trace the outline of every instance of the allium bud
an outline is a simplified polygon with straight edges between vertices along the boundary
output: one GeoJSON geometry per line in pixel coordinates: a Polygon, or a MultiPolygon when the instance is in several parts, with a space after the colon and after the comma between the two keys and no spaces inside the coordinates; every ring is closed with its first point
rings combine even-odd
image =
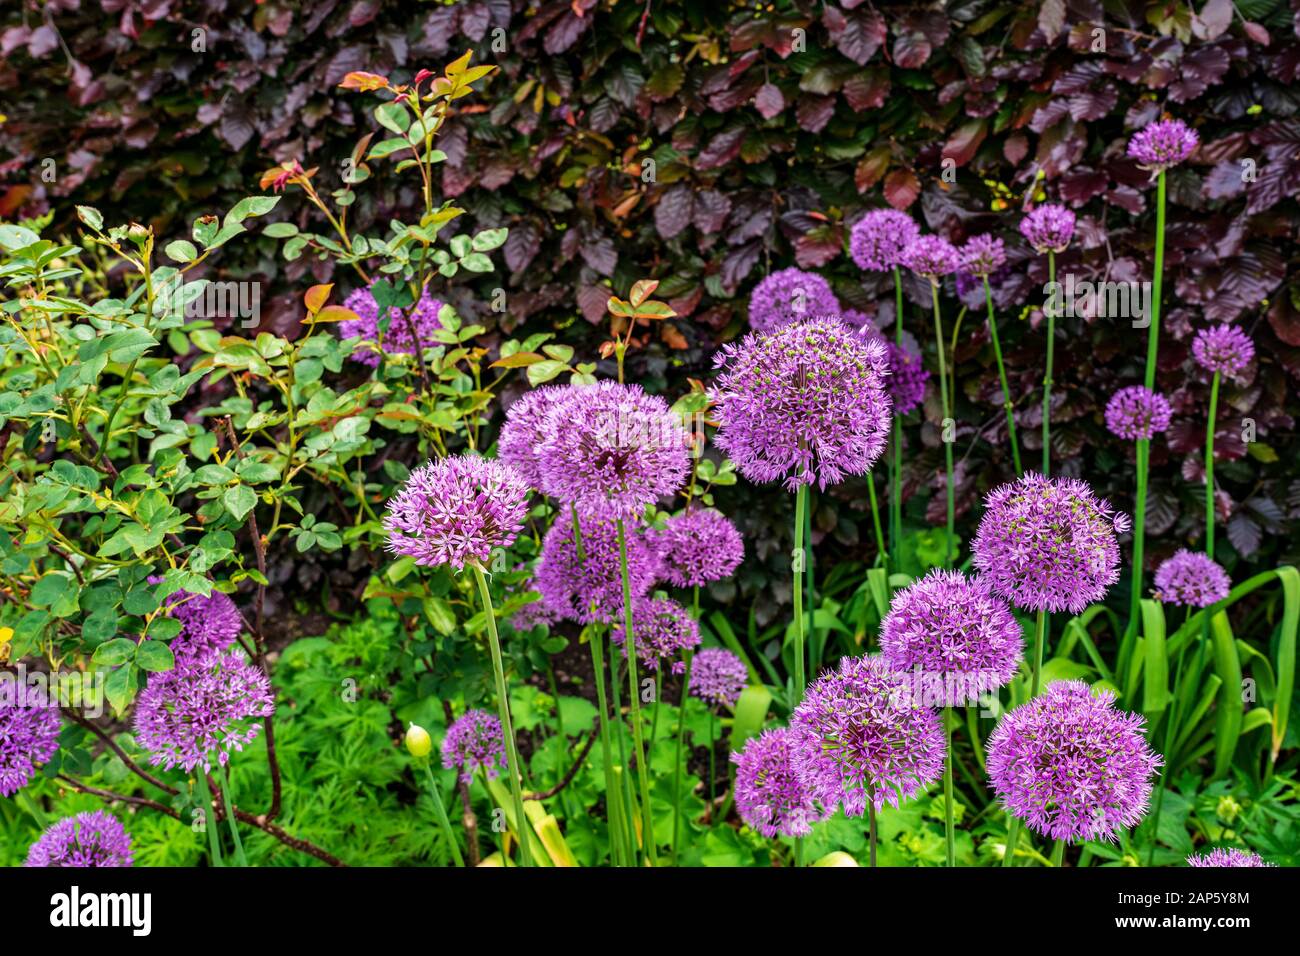
{"type": "Polygon", "coordinates": [[[405,735],[405,744],[409,753],[416,758],[426,757],[432,750],[432,741],[428,732],[422,727],[411,722],[405,735]]]}

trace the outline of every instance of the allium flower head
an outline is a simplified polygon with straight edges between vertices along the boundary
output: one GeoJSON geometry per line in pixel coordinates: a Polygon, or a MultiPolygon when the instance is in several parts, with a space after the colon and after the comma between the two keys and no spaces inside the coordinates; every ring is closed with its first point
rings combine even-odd
{"type": "Polygon", "coordinates": [[[914,683],[926,703],[935,706],[960,706],[977,703],[981,696],[1008,683],[1013,678],[1023,657],[1023,634],[1009,607],[978,579],[969,579],[960,572],[936,569],[895,595],[880,630],[880,649],[886,662],[914,683]]]}
{"type": "Polygon", "coordinates": [[[61,724],[58,710],[43,692],[31,692],[23,682],[0,684],[0,796],[10,797],[30,781],[38,766],[51,760],[57,751],[61,724]]]}
{"type": "Polygon", "coordinates": [[[224,767],[231,752],[239,751],[258,736],[262,725],[255,719],[272,715],[274,708],[270,684],[264,672],[239,653],[213,653],[194,658],[177,660],[175,669],[151,675],[147,685],[137,698],[134,726],[137,743],[151,754],[151,763],[169,769],[178,765],[188,772],[200,765],[209,771],[214,759],[224,767]]]}
{"type": "Polygon", "coordinates": [[[887,801],[895,807],[941,777],[946,749],[938,713],[918,703],[906,675],[893,670],[880,654],[841,658],[838,671],[827,671],[810,685],[790,720],[796,764],[806,787],[822,805],[832,807],[841,802],[847,816],[863,815],[869,792],[876,810],[887,801]]]}
{"type": "MultiPolygon", "coordinates": [[[[699,624],[692,618],[688,610],[677,602],[665,597],[651,597],[633,601],[633,626],[637,657],[649,670],[658,670],[662,660],[672,660],[674,673],[680,672],[679,661],[683,651],[700,646],[699,624]]],[[[624,623],[621,618],[615,624],[611,634],[612,641],[626,653],[624,623]]]]}
{"type": "Polygon", "coordinates": [[[1062,206],[1054,204],[1044,204],[1033,209],[1022,218],[1019,228],[1022,235],[1037,252],[1042,253],[1052,252],[1061,254],[1069,245],[1075,229],[1076,217],[1074,213],[1062,206]]]}
{"type": "Polygon", "coordinates": [[[1142,386],[1129,386],[1115,392],[1105,408],[1105,419],[1107,428],[1118,437],[1130,440],[1148,439],[1168,429],[1171,419],[1171,409],[1167,400],[1161,395],[1142,386]]]}
{"type": "Polygon", "coordinates": [[[432,298],[426,290],[411,312],[409,323],[400,309],[390,307],[388,328],[381,333],[379,307],[369,289],[357,289],[345,299],[344,306],[356,314],[358,319],[348,319],[339,323],[339,331],[342,338],[360,337],[362,341],[353,351],[351,359],[373,367],[379,364],[380,353],[414,355],[418,352],[411,333],[412,324],[419,339],[420,351],[436,344],[433,333],[442,327],[438,315],[443,303],[432,298]]]}
{"type": "Polygon", "coordinates": [[[497,717],[483,710],[471,709],[449,726],[441,745],[442,765],[444,769],[455,769],[459,771],[459,779],[466,783],[472,782],[475,771],[482,769],[489,779],[495,779],[507,766],[506,748],[501,723],[497,717]]]}
{"type": "MultiPolygon", "coordinates": [[[[534,585],[542,595],[545,606],[558,616],[583,623],[610,622],[623,616],[623,595],[616,527],[613,521],[581,515],[579,522],[582,558],[574,537],[572,521],[562,517],[554,522],[544,538],[534,578],[534,585]]],[[[628,527],[626,531],[629,574],[633,601],[644,596],[659,577],[661,566],[658,554],[639,529],[628,527]]]]}
{"type": "Polygon", "coordinates": [[[1177,165],[1189,158],[1199,144],[1199,135],[1181,120],[1172,119],[1152,122],[1131,137],[1127,149],[1128,156],[1138,161],[1141,166],[1155,173],[1177,165]]]}
{"type": "Polygon", "coordinates": [[[996,487],[986,498],[986,509],[973,543],[974,565],[994,592],[1023,610],[1081,613],[1092,602],[1100,600],[1119,575],[1119,548],[1114,535],[1131,527],[1127,516],[1113,512],[1107,500],[1097,498],[1087,484],[1076,479],[1052,478],[1029,472],[1016,481],[996,487]]]}
{"type": "MultiPolygon", "coordinates": [[[[236,640],[242,628],[242,618],[232,599],[224,593],[214,589],[207,597],[181,589],[173,593],[162,600],[168,615],[181,621],[182,630],[168,645],[176,656],[198,656],[214,651],[224,651],[236,640]]],[[[147,580],[152,584],[162,583],[162,576],[152,576],[147,580]]]]}
{"type": "Polygon", "coordinates": [[[910,351],[905,347],[900,347],[892,341],[884,341],[890,373],[885,381],[887,391],[893,403],[895,412],[900,416],[905,415],[922,403],[924,399],[926,384],[931,374],[924,368],[920,354],[910,351]]]}
{"type": "Polygon", "coordinates": [[[704,508],[695,508],[669,518],[663,529],[647,531],[647,537],[661,556],[664,576],[676,587],[695,587],[730,577],[744,558],[743,538],[732,522],[715,510],[704,508]]]}
{"type": "Polygon", "coordinates": [[[936,235],[925,235],[917,238],[908,246],[904,253],[904,264],[917,274],[935,283],[942,277],[958,270],[961,260],[959,252],[948,240],[936,235]]]}
{"type": "Polygon", "coordinates": [[[506,420],[502,427],[498,442],[498,458],[514,468],[534,490],[541,491],[542,478],[538,450],[542,443],[549,415],[556,405],[568,395],[571,388],[567,386],[545,385],[527,393],[515,401],[506,412],[506,420]]]}
{"type": "Polygon", "coordinates": [[[573,388],[551,408],[537,454],[543,492],[586,513],[605,518],[638,516],[646,506],[678,492],[690,469],[689,454],[692,439],[680,419],[660,396],[645,393],[639,386],[603,381],[595,385],[573,388]]]}
{"type": "Polygon", "coordinates": [[[1231,581],[1225,569],[1204,553],[1182,549],[1160,564],[1155,575],[1155,598],[1164,603],[1201,608],[1207,607],[1227,597],[1231,588],[1231,581]]]}
{"type": "Polygon", "coordinates": [[[707,648],[695,654],[691,667],[689,693],[711,706],[734,706],[749,681],[748,669],[738,656],[730,651],[719,648],[707,648]]]}
{"type": "Polygon", "coordinates": [[[840,315],[841,320],[848,326],[857,330],[862,334],[880,334],[875,325],[873,317],[859,310],[853,309],[844,309],[840,315]]]}
{"type": "Polygon", "coordinates": [[[716,385],[717,413],[720,425],[715,441],[750,481],[763,482],[784,479],[788,488],[817,481],[823,489],[848,475],[866,474],[884,449],[890,425],[891,404],[885,389],[887,362],[885,348],[878,340],[866,340],[837,319],[816,319],[794,323],[767,335],[749,334],[743,341],[722,346],[714,360],[721,369],[716,385]]]}
{"type": "Polygon", "coordinates": [[[981,234],[970,238],[960,250],[960,267],[963,272],[979,277],[986,277],[995,272],[1006,263],[1004,241],[989,234],[981,234]]]}
{"type": "Polygon", "coordinates": [[[1143,716],[1114,709],[1114,694],[1103,689],[1095,694],[1082,681],[1063,681],[1050,684],[1044,693],[1007,713],[988,740],[987,767],[991,783],[1004,808],[1041,836],[1075,842],[1093,839],[1114,841],[1118,829],[1134,827],[1146,813],[1154,773],[1163,761],[1149,749],[1143,733],[1143,716]]]}
{"type": "Polygon", "coordinates": [[[904,252],[919,235],[919,228],[912,218],[904,213],[893,209],[879,209],[869,212],[852,227],[849,243],[851,256],[860,269],[885,273],[904,264],[904,252]]]}
{"type": "Polygon", "coordinates": [[[827,808],[817,802],[797,771],[792,750],[793,731],[785,727],[768,730],[748,740],[742,752],[730,754],[730,759],[736,766],[734,794],[737,811],[746,824],[768,838],[780,835],[795,837],[805,836],[811,832],[811,824],[824,820],[834,812],[834,804],[827,808]]]}
{"type": "Polygon", "coordinates": [[[749,321],[752,328],[759,332],[770,332],[801,319],[841,314],[840,304],[826,280],[818,275],[792,267],[771,273],[758,283],[751,294],[749,305],[749,321]]]}
{"type": "Polygon", "coordinates": [[[1264,861],[1259,854],[1235,848],[1215,848],[1203,854],[1189,856],[1186,861],[1189,866],[1197,868],[1257,868],[1276,867],[1276,864],[1264,861]]]}
{"type": "Polygon", "coordinates": [[[1197,333],[1192,345],[1193,356],[1198,364],[1212,373],[1217,372],[1226,377],[1239,377],[1254,357],[1255,350],[1251,339],[1236,326],[1221,324],[1204,329],[1197,333]]]}
{"type": "Polygon", "coordinates": [[[493,549],[508,547],[516,538],[527,513],[528,486],[518,472],[500,461],[468,454],[426,463],[412,472],[402,489],[390,500],[384,523],[388,536],[388,550],[414,558],[418,565],[431,566],[447,564],[460,571],[468,564],[486,564],[493,549]]]}
{"type": "MultiPolygon", "coordinates": [[[[560,614],[553,609],[542,599],[525,605],[515,612],[511,619],[511,625],[517,632],[527,632],[536,627],[544,625],[549,627],[562,619],[560,614]]],[[[530,585],[530,589],[535,589],[536,585],[530,585]]]]}
{"type": "Polygon", "coordinates": [[[130,838],[120,821],[105,809],[64,818],[49,827],[30,848],[24,866],[29,867],[128,867],[133,865],[133,852],[130,838]]]}

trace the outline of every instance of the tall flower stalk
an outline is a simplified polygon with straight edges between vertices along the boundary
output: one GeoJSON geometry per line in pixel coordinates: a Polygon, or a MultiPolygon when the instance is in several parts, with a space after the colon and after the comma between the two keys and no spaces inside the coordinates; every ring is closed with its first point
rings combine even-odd
{"type": "MultiPolygon", "coordinates": [[[[1198,135],[1179,120],[1162,120],[1150,124],[1131,138],[1127,148],[1128,155],[1150,171],[1157,183],[1156,220],[1152,288],[1143,385],[1149,391],[1154,391],[1160,328],[1166,224],[1166,170],[1186,160],[1195,150],[1199,142],[1198,135]]],[[[1147,490],[1149,471],[1149,439],[1138,441],[1133,554],[1129,618],[1120,655],[1121,668],[1127,664],[1139,625],[1144,573],[1144,544],[1147,490]]]]}
{"type": "Polygon", "coordinates": [[[1068,249],[1075,228],[1076,218],[1073,212],[1054,204],[1044,204],[1033,209],[1022,219],[1019,227],[1022,235],[1038,253],[1048,255],[1048,273],[1049,277],[1047,303],[1044,309],[1047,320],[1045,370],[1043,382],[1042,427],[1042,475],[1050,476],[1051,449],[1050,445],[1051,391],[1053,382],[1055,318],[1060,308],[1059,298],[1060,292],[1056,285],[1055,255],[1068,249]]]}
{"type": "Polygon", "coordinates": [[[1013,411],[1013,404],[999,339],[989,276],[1003,266],[1006,261],[1005,248],[1002,240],[987,234],[973,236],[961,249],[961,268],[963,272],[980,278],[983,286],[987,313],[987,323],[995,356],[1006,419],[1010,447],[1017,477],[1023,474],[1013,411]]]}
{"type": "Polygon", "coordinates": [[[941,431],[945,461],[946,536],[944,558],[944,568],[950,568],[956,556],[955,510],[955,492],[952,438],[950,431],[954,426],[947,379],[947,367],[939,295],[939,284],[942,277],[956,271],[960,263],[960,253],[946,240],[938,236],[928,235],[917,238],[904,253],[905,265],[930,282],[936,346],[938,360],[942,414],[941,431]]]}
{"type": "Polygon", "coordinates": [[[635,632],[633,622],[632,597],[628,565],[625,521],[620,517],[616,519],[619,549],[620,571],[623,586],[624,604],[624,624],[626,637],[630,701],[630,714],[640,793],[643,831],[643,845],[651,866],[657,865],[657,860],[649,782],[649,770],[643,736],[635,632]]]}

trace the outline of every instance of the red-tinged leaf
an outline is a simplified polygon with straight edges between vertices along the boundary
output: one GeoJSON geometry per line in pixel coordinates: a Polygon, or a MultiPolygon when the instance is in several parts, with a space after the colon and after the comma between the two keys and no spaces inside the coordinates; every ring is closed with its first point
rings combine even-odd
{"type": "Polygon", "coordinates": [[[338,84],[341,88],[363,92],[368,92],[389,87],[389,79],[381,75],[362,71],[354,71],[346,74],[342,81],[338,84]]]}
{"type": "Polygon", "coordinates": [[[988,122],[984,118],[966,121],[954,132],[943,148],[943,156],[954,161],[958,167],[966,165],[974,156],[987,133],[988,122]]]}
{"type": "Polygon", "coordinates": [[[881,64],[857,73],[845,82],[841,90],[850,107],[856,112],[882,107],[888,95],[891,87],[889,69],[881,64]]]}
{"type": "Polygon", "coordinates": [[[732,249],[723,260],[721,273],[723,288],[729,295],[734,293],[740,285],[748,276],[761,257],[763,247],[760,241],[754,240],[732,249]]]}
{"type": "Polygon", "coordinates": [[[893,58],[896,65],[904,69],[916,69],[924,65],[930,58],[932,51],[932,47],[929,40],[923,32],[918,29],[913,29],[899,34],[895,40],[893,50],[893,58]]]}
{"type": "Polygon", "coordinates": [[[1007,137],[1003,147],[1003,154],[1007,161],[1013,165],[1019,165],[1028,153],[1028,139],[1024,134],[1015,133],[1007,137]]]}
{"type": "Polygon", "coordinates": [[[1268,312],[1268,321],[1270,326],[1279,339],[1288,345],[1300,347],[1300,313],[1292,301],[1291,295],[1281,294],[1273,301],[1268,312]]]}
{"type": "Polygon", "coordinates": [[[573,46],[577,41],[590,27],[594,18],[577,16],[570,12],[565,12],[548,30],[544,39],[543,46],[546,53],[553,55],[565,52],[573,46]]]}
{"type": "Polygon", "coordinates": [[[819,133],[825,128],[834,114],[835,102],[835,96],[812,96],[804,95],[799,98],[796,114],[800,127],[808,132],[819,133]]]}
{"type": "Polygon", "coordinates": [[[1230,199],[1240,195],[1245,191],[1246,186],[1243,175],[1243,169],[1239,161],[1225,160],[1216,164],[1205,177],[1202,183],[1202,194],[1205,198],[1213,200],[1230,199]]]}
{"type": "Polygon", "coordinates": [[[606,314],[609,297],[609,290],[603,286],[581,286],[577,294],[579,308],[584,317],[591,325],[601,324],[606,314]]]}
{"type": "Polygon", "coordinates": [[[806,269],[819,268],[838,258],[843,249],[843,236],[841,228],[837,225],[826,224],[810,231],[796,240],[795,244],[796,262],[799,267],[806,269]]]}
{"type": "Polygon", "coordinates": [[[579,247],[579,253],[585,263],[596,272],[606,276],[612,276],[617,266],[618,258],[618,252],[613,242],[608,236],[600,235],[583,242],[579,247]]]}
{"type": "Polygon", "coordinates": [[[1259,23],[1251,21],[1244,21],[1243,26],[1244,32],[1253,42],[1266,47],[1270,45],[1271,39],[1270,35],[1267,29],[1259,23]]]}
{"type": "Polygon", "coordinates": [[[705,171],[726,166],[735,160],[738,156],[747,131],[744,126],[736,126],[718,133],[700,153],[696,160],[696,169],[705,171]]]}
{"type": "Polygon", "coordinates": [[[304,295],[304,303],[309,313],[313,314],[319,312],[327,301],[332,288],[332,284],[319,284],[311,287],[304,295]]]}
{"type": "Polygon", "coordinates": [[[652,300],[643,303],[636,308],[634,316],[636,320],[651,321],[660,321],[677,316],[672,308],[665,303],[652,300]]]}
{"type": "Polygon", "coordinates": [[[1227,537],[1239,554],[1244,558],[1249,558],[1257,552],[1263,540],[1263,532],[1259,525],[1251,518],[1242,512],[1238,512],[1228,521],[1227,530],[1227,537]]]}
{"type": "Polygon", "coordinates": [[[1038,26],[1049,44],[1054,42],[1064,28],[1066,16],[1066,5],[1065,0],[1043,0],[1039,8],[1037,20],[1038,26]]]}
{"type": "Polygon", "coordinates": [[[754,98],[754,106],[764,119],[771,119],[780,114],[785,109],[785,101],[780,89],[775,84],[765,83],[759,89],[754,98]]]}
{"type": "Polygon", "coordinates": [[[518,352],[502,358],[491,364],[491,368],[514,368],[525,367],[545,360],[545,357],[539,354],[528,352],[518,352]]]}
{"type": "Polygon", "coordinates": [[[1232,23],[1234,12],[1233,0],[1207,0],[1200,12],[1193,15],[1191,27],[1193,35],[1203,41],[1211,41],[1219,37],[1229,29],[1232,23]]]}
{"type": "Polygon", "coordinates": [[[875,55],[887,37],[887,26],[882,16],[873,9],[846,15],[828,6],[823,19],[832,40],[842,54],[862,67],[875,55]]]}
{"type": "Polygon", "coordinates": [[[662,239],[671,239],[681,233],[690,223],[693,211],[693,194],[690,186],[684,183],[669,187],[661,196],[655,207],[655,227],[662,239]]]}
{"type": "Polygon", "coordinates": [[[1104,194],[1109,186],[1109,179],[1104,173],[1085,167],[1080,167],[1070,171],[1061,178],[1060,191],[1061,199],[1071,205],[1078,206],[1097,196],[1104,194]]]}
{"type": "Polygon", "coordinates": [[[629,300],[634,307],[639,307],[653,294],[660,284],[658,280],[648,279],[642,279],[634,283],[629,293],[629,300]]]}
{"type": "Polygon", "coordinates": [[[673,325],[669,323],[665,323],[661,328],[661,336],[664,342],[671,348],[677,350],[684,350],[689,347],[689,343],[679,330],[673,325]]]}
{"type": "Polygon", "coordinates": [[[855,171],[855,185],[859,193],[865,193],[876,185],[883,177],[888,168],[891,158],[891,149],[887,146],[877,146],[866,154],[859,163],[855,171]]]}
{"type": "Polygon", "coordinates": [[[704,190],[695,194],[693,219],[695,226],[701,233],[712,234],[721,231],[732,208],[732,202],[726,194],[715,190],[704,190]]]}
{"type": "Polygon", "coordinates": [[[884,194],[887,201],[894,209],[905,210],[915,202],[920,192],[920,183],[915,173],[909,169],[895,169],[886,176],[884,183],[884,194]]]}
{"type": "Polygon", "coordinates": [[[539,253],[541,237],[539,231],[531,222],[511,226],[503,250],[504,259],[507,266],[512,272],[519,272],[526,268],[539,253]]]}
{"type": "Polygon", "coordinates": [[[327,323],[345,321],[356,321],[359,317],[355,312],[340,305],[328,305],[306,318],[306,323],[327,323]]]}

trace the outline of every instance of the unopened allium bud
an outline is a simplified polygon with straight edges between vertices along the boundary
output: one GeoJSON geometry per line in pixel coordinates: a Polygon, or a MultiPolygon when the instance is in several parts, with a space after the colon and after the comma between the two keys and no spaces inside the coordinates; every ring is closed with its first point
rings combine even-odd
{"type": "Polygon", "coordinates": [[[411,723],[408,727],[405,737],[405,744],[408,751],[412,756],[419,758],[427,756],[432,748],[432,741],[428,732],[421,726],[411,723]]]}

